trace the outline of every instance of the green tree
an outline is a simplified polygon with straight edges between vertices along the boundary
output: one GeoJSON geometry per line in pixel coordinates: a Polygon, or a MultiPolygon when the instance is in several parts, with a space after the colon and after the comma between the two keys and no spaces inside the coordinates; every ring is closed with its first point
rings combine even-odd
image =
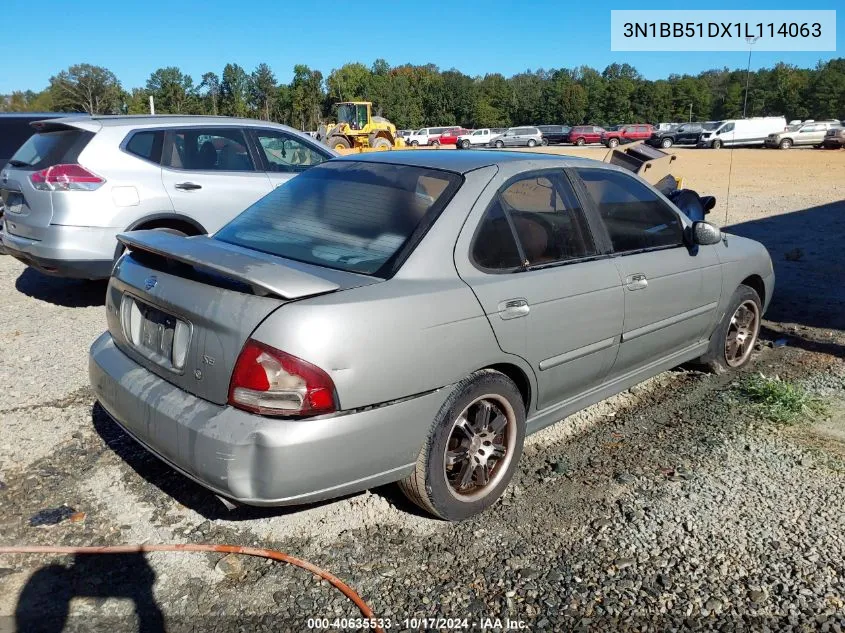
{"type": "Polygon", "coordinates": [[[156,113],[180,114],[196,112],[196,96],[192,76],[182,73],[178,67],[167,67],[158,69],[152,73],[146,83],[146,92],[154,98],[156,113]]]}
{"type": "Polygon", "coordinates": [[[57,110],[66,111],[85,112],[89,114],[107,114],[118,113],[122,105],[122,91],[120,83],[114,73],[103,67],[83,63],[74,65],[52,77],[50,81],[50,89],[53,105],[57,110]]]}
{"type": "Polygon", "coordinates": [[[215,73],[211,72],[207,72],[203,74],[199,87],[199,91],[204,102],[203,111],[214,115],[219,115],[219,106],[221,91],[221,84],[219,76],[215,73]],[[201,94],[204,89],[205,93],[201,94]]]}
{"type": "Polygon", "coordinates": [[[323,115],[322,107],[324,99],[322,73],[317,70],[312,71],[307,65],[297,64],[294,68],[294,76],[291,85],[291,100],[293,120],[292,124],[303,130],[312,130],[318,127],[323,115]]]}
{"type": "Polygon", "coordinates": [[[267,64],[261,62],[252,75],[251,85],[254,108],[262,119],[269,120],[274,109],[274,103],[277,96],[277,82],[274,74],[267,64]]]}
{"type": "Polygon", "coordinates": [[[239,117],[247,116],[248,105],[251,89],[251,81],[250,77],[243,68],[236,64],[227,64],[224,69],[220,89],[220,112],[225,115],[239,117]]]}

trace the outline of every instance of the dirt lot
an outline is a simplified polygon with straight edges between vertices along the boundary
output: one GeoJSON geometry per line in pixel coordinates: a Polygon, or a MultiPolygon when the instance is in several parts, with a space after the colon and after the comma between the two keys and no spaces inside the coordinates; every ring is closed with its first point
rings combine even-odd
{"type": "MultiPolygon", "coordinates": [[[[751,373],[780,377],[822,403],[793,424],[778,423],[742,393],[737,376],[712,376],[685,370],[671,371],[529,438],[519,473],[500,504],[481,517],[454,526],[422,517],[390,487],[307,508],[227,511],[215,498],[146,454],[105,417],[87,387],[87,348],[104,327],[103,284],[68,282],[42,276],[0,255],[0,544],[234,543],[279,549],[315,562],[349,582],[395,630],[415,627],[404,618],[441,616],[465,619],[478,630],[484,617],[520,620],[533,630],[685,628],[845,630],[845,248],[845,151],[680,151],[676,171],[691,188],[720,197],[711,219],[723,225],[728,168],[733,160],[729,230],[764,241],[772,254],[779,283],[751,373]],[[30,524],[38,512],[66,505],[81,514],[48,528],[30,524]]],[[[155,554],[147,556],[93,557],[0,556],[0,630],[52,630],[155,630],[163,617],[171,630],[234,630],[239,622],[246,628],[303,631],[309,618],[359,615],[341,595],[307,573],[281,565],[202,554],[155,554]]],[[[552,149],[601,159],[601,149],[552,149]]]]}

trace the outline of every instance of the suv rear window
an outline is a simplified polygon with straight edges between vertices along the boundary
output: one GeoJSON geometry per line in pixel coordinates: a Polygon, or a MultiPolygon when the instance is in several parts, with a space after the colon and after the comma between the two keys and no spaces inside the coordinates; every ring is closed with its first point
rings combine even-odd
{"type": "Polygon", "coordinates": [[[410,166],[356,161],[330,161],[310,169],[284,184],[254,204],[215,234],[215,239],[294,260],[347,271],[382,277],[390,276],[414,248],[463,181],[458,174],[410,166]]]}
{"type": "Polygon", "coordinates": [[[29,120],[24,119],[20,120],[16,120],[12,118],[5,120],[0,117],[0,168],[5,160],[12,156],[19,147],[29,138],[33,135],[35,131],[29,124],[29,120]]]}
{"type": "Polygon", "coordinates": [[[58,164],[65,163],[75,163],[80,153],[95,134],[77,129],[68,129],[66,130],[56,131],[34,134],[14,153],[10,160],[11,164],[19,168],[38,170],[58,164]]]}

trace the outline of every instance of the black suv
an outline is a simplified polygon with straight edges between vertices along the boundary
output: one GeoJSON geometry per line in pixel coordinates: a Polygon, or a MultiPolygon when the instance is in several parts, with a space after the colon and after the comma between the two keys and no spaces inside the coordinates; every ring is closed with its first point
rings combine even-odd
{"type": "Polygon", "coordinates": [[[654,147],[668,148],[675,144],[688,144],[695,145],[698,141],[699,135],[704,131],[715,129],[718,123],[712,122],[692,122],[683,124],[668,130],[658,131],[654,131],[649,139],[644,142],[654,147]]]}
{"type": "Polygon", "coordinates": [[[569,126],[555,125],[536,125],[537,129],[539,129],[543,136],[542,145],[569,143],[569,134],[571,129],[569,126]]]}

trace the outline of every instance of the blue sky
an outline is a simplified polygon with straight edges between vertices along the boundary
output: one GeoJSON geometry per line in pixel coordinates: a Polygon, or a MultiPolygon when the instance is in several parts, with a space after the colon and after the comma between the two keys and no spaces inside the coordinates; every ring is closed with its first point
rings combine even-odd
{"type": "MultiPolygon", "coordinates": [[[[748,58],[742,53],[615,53],[610,51],[610,9],[632,8],[628,2],[542,0],[517,2],[466,0],[442,0],[379,2],[368,0],[305,2],[283,0],[125,1],[89,0],[82,4],[44,0],[36,6],[23,0],[3,0],[5,62],[0,77],[0,94],[21,89],[43,89],[52,75],[74,63],[86,62],[109,67],[127,88],[143,85],[151,72],[160,67],[175,65],[198,80],[207,71],[221,72],[226,62],[236,62],[250,71],[261,61],[270,64],[280,81],[290,81],[293,65],[301,62],[326,73],[348,61],[360,61],[368,65],[378,58],[385,58],[391,65],[433,63],[445,69],[454,67],[470,75],[498,72],[509,75],[529,69],[590,65],[600,70],[612,62],[629,62],[649,79],[719,67],[744,68],[748,58]]],[[[782,0],[753,0],[741,4],[710,0],[707,9],[837,9],[837,52],[778,53],[756,52],[751,60],[754,68],[771,66],[780,61],[811,68],[820,60],[845,55],[845,7],[840,0],[819,0],[810,5],[782,0]]],[[[643,9],[684,9],[690,6],[680,2],[644,3],[643,9]]]]}

